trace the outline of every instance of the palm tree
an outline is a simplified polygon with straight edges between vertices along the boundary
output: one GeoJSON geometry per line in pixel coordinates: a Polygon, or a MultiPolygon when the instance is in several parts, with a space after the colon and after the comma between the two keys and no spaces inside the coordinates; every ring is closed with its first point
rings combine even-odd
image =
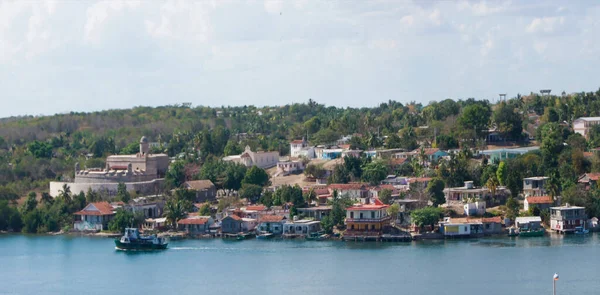
{"type": "Polygon", "coordinates": [[[426,159],[427,161],[427,156],[423,147],[421,147],[419,153],[419,157],[421,160],[421,164],[424,168],[425,167],[426,159]]]}
{"type": "Polygon", "coordinates": [[[67,184],[63,184],[62,188],[63,189],[59,190],[59,198],[61,198],[66,204],[70,204],[72,200],[71,196],[71,192],[70,188],[67,184]]]}
{"type": "Polygon", "coordinates": [[[495,175],[491,175],[487,181],[486,184],[487,188],[490,190],[492,199],[495,204],[495,200],[497,188],[499,186],[499,182],[496,176],[495,175]]]}
{"type": "Polygon", "coordinates": [[[176,229],[177,227],[177,222],[181,219],[185,218],[186,217],[186,213],[182,201],[180,200],[178,201],[173,199],[166,203],[165,208],[164,215],[167,219],[170,225],[175,227],[176,229]]]}

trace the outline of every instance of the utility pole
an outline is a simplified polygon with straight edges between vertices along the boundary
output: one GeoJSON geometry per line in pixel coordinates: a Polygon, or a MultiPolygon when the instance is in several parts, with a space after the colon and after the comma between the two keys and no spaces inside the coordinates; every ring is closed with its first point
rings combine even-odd
{"type": "Polygon", "coordinates": [[[559,277],[559,276],[556,272],[553,277],[553,295],[556,295],[556,281],[558,281],[559,277]]]}

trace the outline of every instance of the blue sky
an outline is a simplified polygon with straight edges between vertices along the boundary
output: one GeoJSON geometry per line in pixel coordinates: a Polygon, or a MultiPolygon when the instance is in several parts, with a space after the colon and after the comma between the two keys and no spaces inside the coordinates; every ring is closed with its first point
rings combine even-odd
{"type": "Polygon", "coordinates": [[[312,100],[329,105],[344,106],[372,106],[387,100],[427,102],[449,98],[497,99],[499,93],[508,93],[509,97],[545,88],[553,89],[553,93],[597,90],[600,86],[600,1],[311,1],[307,0],[271,1],[105,1],[0,1],[0,117],[29,114],[33,115],[191,102],[195,105],[275,105],[312,100]]]}

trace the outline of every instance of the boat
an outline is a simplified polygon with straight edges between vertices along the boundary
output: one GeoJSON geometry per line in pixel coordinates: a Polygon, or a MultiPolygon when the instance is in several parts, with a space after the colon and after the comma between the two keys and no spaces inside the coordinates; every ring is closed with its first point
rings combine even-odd
{"type": "Polygon", "coordinates": [[[518,229],[514,227],[510,227],[508,230],[508,236],[510,237],[514,237],[519,235],[519,233],[518,229]]]}
{"type": "Polygon", "coordinates": [[[583,226],[577,226],[579,227],[575,227],[575,232],[573,233],[581,235],[586,234],[590,233],[589,232],[589,229],[587,229],[583,226]]]}
{"type": "Polygon", "coordinates": [[[537,237],[544,236],[545,232],[546,231],[542,228],[537,229],[535,230],[526,228],[522,228],[521,230],[520,228],[518,235],[521,237],[537,237]]]}
{"type": "Polygon", "coordinates": [[[259,239],[269,239],[273,237],[273,234],[272,233],[264,232],[262,233],[260,233],[256,235],[256,238],[259,239]]]}
{"type": "Polygon", "coordinates": [[[249,238],[253,236],[253,234],[251,233],[238,233],[236,237],[237,240],[244,240],[249,238]]]}
{"type": "Polygon", "coordinates": [[[117,249],[122,250],[160,250],[167,249],[169,239],[165,237],[159,237],[156,235],[144,236],[140,234],[138,228],[126,228],[123,236],[119,239],[115,239],[115,244],[117,249]]]}
{"type": "Polygon", "coordinates": [[[319,232],[315,232],[311,233],[305,237],[306,240],[310,240],[319,241],[327,239],[330,236],[324,233],[326,232],[320,231],[319,232]]]}

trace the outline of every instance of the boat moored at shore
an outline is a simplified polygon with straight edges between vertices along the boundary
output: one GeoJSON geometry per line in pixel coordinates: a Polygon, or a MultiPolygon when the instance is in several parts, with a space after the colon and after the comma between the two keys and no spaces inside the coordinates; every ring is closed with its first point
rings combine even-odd
{"type": "Polygon", "coordinates": [[[165,237],[158,237],[157,235],[145,236],[140,235],[138,228],[126,228],[124,235],[120,239],[116,239],[115,242],[116,248],[119,250],[162,250],[167,249],[168,244],[169,240],[165,237]]]}

